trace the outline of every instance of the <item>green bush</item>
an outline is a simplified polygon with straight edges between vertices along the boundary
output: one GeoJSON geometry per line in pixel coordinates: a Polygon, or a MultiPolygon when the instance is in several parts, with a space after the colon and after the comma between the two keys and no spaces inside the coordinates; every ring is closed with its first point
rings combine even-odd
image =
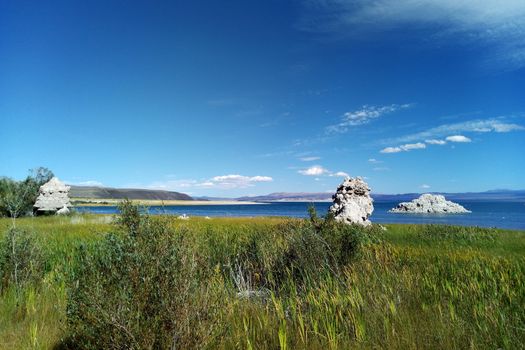
{"type": "Polygon", "coordinates": [[[309,208],[310,222],[314,227],[321,239],[324,240],[329,248],[333,258],[335,259],[335,263],[341,266],[347,265],[360,255],[363,247],[367,245],[382,242],[383,230],[380,225],[374,225],[366,227],[356,224],[349,225],[345,223],[337,222],[332,213],[328,213],[324,220],[318,217],[314,207],[309,208]]]}
{"type": "Polygon", "coordinates": [[[67,311],[72,344],[89,348],[170,348],[174,346],[202,346],[215,329],[220,329],[218,311],[222,306],[224,298],[233,297],[240,292],[259,292],[266,289],[278,294],[287,294],[291,288],[296,292],[319,280],[319,275],[340,275],[340,265],[349,263],[357,253],[369,229],[339,224],[330,219],[287,220],[275,225],[237,227],[234,238],[217,226],[190,232],[184,224],[175,225],[169,217],[141,215],[141,209],[127,201],[121,205],[115,229],[102,240],[79,248],[70,283],[67,311]]]}
{"type": "Polygon", "coordinates": [[[291,220],[269,228],[265,231],[260,231],[249,237],[234,256],[229,257],[230,267],[235,276],[249,282],[251,288],[256,289],[266,288],[278,292],[281,288],[286,287],[286,281],[291,281],[300,286],[311,276],[336,269],[329,246],[317,233],[309,222],[302,220],[291,220]],[[240,272],[244,276],[239,276],[240,272]]]}
{"type": "Polygon", "coordinates": [[[67,314],[71,336],[70,342],[74,348],[157,349],[196,347],[213,329],[212,325],[200,326],[215,310],[207,305],[218,295],[210,286],[218,284],[208,284],[206,278],[211,279],[212,275],[204,276],[193,258],[181,232],[171,230],[168,218],[141,216],[138,209],[127,202],[121,208],[121,214],[116,232],[106,235],[104,240],[79,248],[68,295],[67,314]]]}
{"type": "Polygon", "coordinates": [[[24,230],[12,228],[8,230],[0,244],[0,292],[13,285],[18,290],[29,284],[34,284],[41,280],[45,272],[45,257],[38,243],[36,235],[24,230]]]}
{"type": "Polygon", "coordinates": [[[33,213],[33,206],[37,198],[40,186],[49,181],[54,176],[52,171],[44,167],[40,167],[31,170],[25,180],[21,181],[16,181],[6,177],[0,178],[0,216],[8,216],[14,219],[20,216],[29,215],[33,213]]]}
{"type": "Polygon", "coordinates": [[[337,222],[330,215],[325,218],[319,218],[312,207],[309,220],[287,220],[278,225],[265,227],[249,234],[230,256],[226,257],[228,272],[239,289],[257,289],[266,288],[278,293],[292,282],[295,286],[300,288],[305,283],[322,274],[333,274],[338,275],[340,268],[352,262],[360,253],[361,247],[367,244],[381,242],[382,231],[379,226],[365,227],[358,225],[349,225],[337,222]]]}

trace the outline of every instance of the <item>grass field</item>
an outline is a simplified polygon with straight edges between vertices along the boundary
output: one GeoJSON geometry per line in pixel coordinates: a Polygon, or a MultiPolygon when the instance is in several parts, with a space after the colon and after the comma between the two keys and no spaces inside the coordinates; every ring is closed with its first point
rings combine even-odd
{"type": "Polygon", "coordinates": [[[378,227],[371,230],[322,225],[322,220],[315,221],[272,218],[235,218],[178,220],[172,217],[158,217],[128,224],[129,232],[124,233],[106,216],[82,215],[65,217],[18,218],[16,225],[34,244],[24,243],[36,253],[27,257],[20,252],[18,271],[38,271],[24,282],[13,283],[6,274],[11,248],[8,232],[12,221],[0,218],[0,234],[3,254],[0,305],[0,349],[98,348],[166,348],[169,343],[173,348],[266,349],[335,348],[440,349],[516,349],[525,348],[525,232],[427,225],[386,225],[386,232],[378,227]],[[117,232],[115,238],[107,232],[117,232]]]}

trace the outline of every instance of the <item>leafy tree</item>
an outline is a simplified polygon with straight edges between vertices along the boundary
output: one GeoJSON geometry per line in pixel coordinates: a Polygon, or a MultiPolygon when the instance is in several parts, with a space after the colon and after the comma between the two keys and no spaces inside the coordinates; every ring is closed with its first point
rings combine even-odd
{"type": "Polygon", "coordinates": [[[28,208],[28,203],[31,203],[31,201],[34,196],[34,187],[25,182],[19,182],[9,179],[3,179],[2,188],[3,192],[0,197],[0,204],[5,212],[12,218],[13,227],[16,227],[16,218],[26,213],[31,210],[32,206],[28,208]]]}
{"type": "Polygon", "coordinates": [[[26,180],[26,181],[29,179],[34,182],[39,186],[43,185],[54,177],[54,173],[49,169],[45,167],[38,167],[29,170],[29,175],[26,180]]]}
{"type": "Polygon", "coordinates": [[[32,208],[38,196],[40,186],[48,182],[54,175],[52,171],[47,168],[43,167],[37,167],[29,170],[29,174],[23,182],[25,187],[27,187],[28,195],[24,204],[25,212],[32,212],[32,208]]]}
{"type": "Polygon", "coordinates": [[[49,181],[54,175],[52,171],[44,167],[40,167],[29,170],[29,174],[24,181],[18,181],[5,177],[0,179],[0,215],[5,216],[10,216],[13,220],[13,226],[15,226],[15,221],[17,217],[31,213],[34,204],[37,198],[40,186],[49,181]]]}

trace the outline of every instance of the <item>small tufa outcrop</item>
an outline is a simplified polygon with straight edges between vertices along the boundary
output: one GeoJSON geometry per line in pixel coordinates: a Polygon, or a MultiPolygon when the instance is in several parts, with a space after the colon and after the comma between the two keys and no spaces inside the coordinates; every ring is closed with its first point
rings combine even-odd
{"type": "Polygon", "coordinates": [[[329,212],[333,213],[336,221],[343,222],[350,224],[357,224],[365,226],[371,225],[369,218],[374,209],[373,204],[373,200],[370,195],[370,189],[367,183],[360,177],[356,177],[354,178],[346,178],[343,182],[337,189],[336,193],[332,196],[333,202],[332,206],[329,208],[329,212]]]}
{"type": "Polygon", "coordinates": [[[34,205],[34,209],[36,213],[56,212],[58,214],[65,214],[69,213],[69,208],[71,205],[68,193],[69,193],[70,187],[61,182],[57,177],[53,177],[52,179],[40,187],[39,191],[39,195],[34,205]]]}
{"type": "Polygon", "coordinates": [[[447,201],[443,195],[423,194],[420,197],[415,199],[410,202],[403,202],[399,204],[394,208],[389,211],[393,213],[414,213],[437,214],[446,214],[469,213],[471,212],[459,204],[449,201],[447,201]]]}
{"type": "Polygon", "coordinates": [[[70,214],[70,209],[66,206],[68,205],[65,205],[55,213],[58,215],[66,215],[70,214]]]}

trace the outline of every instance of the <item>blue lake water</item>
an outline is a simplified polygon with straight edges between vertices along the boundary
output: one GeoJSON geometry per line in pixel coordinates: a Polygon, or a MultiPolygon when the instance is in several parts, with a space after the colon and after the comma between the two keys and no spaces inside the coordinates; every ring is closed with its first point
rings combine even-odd
{"type": "MultiPolygon", "coordinates": [[[[389,213],[388,210],[396,206],[397,202],[378,202],[374,202],[374,211],[371,217],[372,221],[378,223],[432,223],[470,226],[493,227],[525,230],[525,202],[510,202],[502,201],[498,202],[464,201],[458,201],[462,205],[473,212],[466,214],[446,214],[442,215],[430,214],[399,214],[389,213]]],[[[274,203],[255,205],[248,204],[220,205],[164,206],[155,206],[149,207],[149,212],[153,214],[167,214],[178,215],[185,214],[189,216],[232,217],[276,216],[299,217],[308,217],[307,209],[313,203],[305,202],[279,202],[274,203]]],[[[96,206],[94,207],[81,207],[75,208],[81,212],[87,212],[101,214],[115,214],[118,210],[113,206],[96,206]]],[[[331,203],[317,202],[314,204],[319,214],[324,215],[331,203]]]]}

